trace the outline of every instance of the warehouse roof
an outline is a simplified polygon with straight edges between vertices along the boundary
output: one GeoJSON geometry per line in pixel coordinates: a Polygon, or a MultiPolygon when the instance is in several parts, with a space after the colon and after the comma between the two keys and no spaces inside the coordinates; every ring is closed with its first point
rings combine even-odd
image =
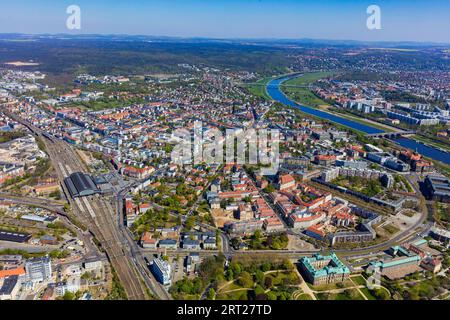
{"type": "Polygon", "coordinates": [[[12,292],[18,281],[18,276],[16,275],[17,276],[12,276],[5,279],[1,288],[0,289],[0,295],[10,295],[12,292]]]}
{"type": "Polygon", "coordinates": [[[28,241],[31,237],[31,235],[26,233],[13,232],[5,230],[0,230],[0,241],[4,241],[17,242],[22,243],[28,241]]]}
{"type": "Polygon", "coordinates": [[[72,197],[77,197],[82,196],[91,195],[99,191],[93,180],[91,176],[80,172],[77,172],[72,174],[67,178],[64,181],[72,197]]]}

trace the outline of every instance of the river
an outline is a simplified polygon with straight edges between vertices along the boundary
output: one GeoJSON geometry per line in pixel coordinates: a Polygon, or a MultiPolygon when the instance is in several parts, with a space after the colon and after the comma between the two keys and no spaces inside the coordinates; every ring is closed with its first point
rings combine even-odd
{"type": "MultiPolygon", "coordinates": [[[[290,99],[281,91],[280,86],[283,82],[299,76],[298,74],[280,77],[270,81],[266,87],[268,95],[274,100],[284,105],[296,108],[305,113],[320,118],[331,121],[338,124],[369,134],[378,133],[383,133],[384,131],[380,129],[335,115],[316,109],[298,104],[290,99]]],[[[450,165],[450,153],[444,152],[436,148],[424,144],[411,139],[401,137],[393,141],[404,147],[414,150],[427,157],[450,165]]]]}

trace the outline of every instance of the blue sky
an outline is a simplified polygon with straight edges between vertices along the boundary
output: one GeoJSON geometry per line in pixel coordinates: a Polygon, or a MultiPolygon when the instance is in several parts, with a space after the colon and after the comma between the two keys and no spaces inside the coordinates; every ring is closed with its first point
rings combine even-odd
{"type": "Polygon", "coordinates": [[[327,39],[347,39],[371,41],[429,41],[450,43],[450,0],[324,0],[309,1],[297,0],[135,0],[13,0],[2,0],[0,15],[0,33],[38,33],[131,34],[165,36],[231,38],[304,38],[327,39]],[[82,14],[81,31],[73,31],[66,29],[66,7],[72,4],[80,5],[82,14]],[[372,4],[380,5],[382,16],[382,30],[368,30],[366,26],[367,13],[366,8],[372,4]]]}

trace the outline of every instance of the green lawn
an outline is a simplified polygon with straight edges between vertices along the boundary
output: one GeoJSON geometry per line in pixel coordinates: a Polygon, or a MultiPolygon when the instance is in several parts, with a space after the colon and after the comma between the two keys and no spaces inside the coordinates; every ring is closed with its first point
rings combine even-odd
{"type": "Polygon", "coordinates": [[[385,126],[379,124],[373,123],[376,121],[372,119],[369,119],[375,121],[373,122],[369,122],[365,121],[356,115],[355,115],[351,113],[346,110],[334,108],[333,110],[328,110],[328,112],[330,112],[334,113],[338,116],[341,117],[366,125],[379,129],[386,132],[393,132],[394,130],[389,128],[387,125],[385,126]]]}
{"type": "Polygon", "coordinates": [[[260,97],[266,100],[271,100],[266,91],[266,87],[268,82],[273,78],[269,77],[268,78],[264,78],[257,81],[256,84],[246,86],[247,90],[252,94],[256,96],[260,97]]]}
{"type": "Polygon", "coordinates": [[[314,286],[309,283],[306,284],[313,290],[318,291],[324,291],[337,289],[346,288],[354,286],[353,282],[349,281],[351,280],[346,280],[346,281],[339,283],[334,283],[318,285],[314,286]]]}
{"type": "Polygon", "coordinates": [[[394,234],[401,230],[395,226],[391,224],[389,224],[384,226],[383,225],[383,229],[387,231],[390,234],[394,234]]]}
{"type": "Polygon", "coordinates": [[[237,289],[242,289],[242,287],[237,284],[234,282],[233,282],[222,288],[221,288],[220,292],[224,292],[237,289]]]}
{"type": "Polygon", "coordinates": [[[449,145],[439,141],[434,140],[430,138],[420,135],[416,135],[412,136],[413,140],[424,143],[431,146],[444,149],[445,150],[450,151],[450,147],[449,145]]]}
{"type": "Polygon", "coordinates": [[[310,73],[305,73],[305,74],[287,81],[282,84],[285,85],[307,85],[312,83],[320,79],[325,78],[331,76],[335,74],[334,72],[312,72],[310,73]]]}
{"type": "Polygon", "coordinates": [[[360,289],[367,298],[369,300],[377,300],[370,292],[367,288],[363,288],[361,289],[360,289]]]}
{"type": "Polygon", "coordinates": [[[303,105],[311,107],[317,107],[323,105],[328,105],[326,102],[316,96],[313,92],[306,88],[284,87],[283,86],[283,91],[288,97],[297,102],[303,105]]]}
{"type": "Polygon", "coordinates": [[[354,289],[348,289],[349,292],[351,292],[351,295],[347,294],[344,292],[335,294],[335,299],[333,300],[364,300],[364,299],[361,295],[358,290],[354,289]]]}
{"type": "Polygon", "coordinates": [[[333,293],[321,292],[323,293],[317,293],[316,295],[319,300],[362,300],[364,299],[358,291],[359,290],[353,289],[346,289],[347,292],[333,293]]]}
{"type": "Polygon", "coordinates": [[[243,296],[247,297],[247,289],[241,289],[243,290],[235,291],[223,294],[217,294],[216,299],[217,300],[242,300],[240,299],[244,297],[243,296]]]}
{"type": "Polygon", "coordinates": [[[291,86],[307,86],[312,83],[320,79],[328,77],[333,75],[333,72],[314,72],[310,73],[307,73],[301,76],[292,79],[285,82],[281,85],[282,90],[288,97],[297,102],[304,105],[312,107],[316,107],[322,105],[327,105],[327,103],[315,95],[312,91],[305,87],[288,87],[291,86]]]}
{"type": "Polygon", "coordinates": [[[359,275],[360,276],[356,276],[351,278],[354,283],[355,281],[355,284],[360,285],[366,285],[366,280],[363,276],[359,275]]]}

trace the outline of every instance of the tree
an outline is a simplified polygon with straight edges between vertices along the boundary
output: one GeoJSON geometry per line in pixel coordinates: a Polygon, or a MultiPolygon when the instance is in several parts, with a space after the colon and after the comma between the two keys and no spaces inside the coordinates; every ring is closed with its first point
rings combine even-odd
{"type": "Polygon", "coordinates": [[[64,295],[63,296],[63,300],[74,300],[75,298],[75,294],[69,291],[66,291],[64,295]]]}
{"type": "Polygon", "coordinates": [[[234,274],[237,276],[239,276],[240,275],[242,271],[242,267],[240,263],[236,262],[234,262],[234,261],[230,263],[229,268],[233,273],[234,274]]]}
{"type": "Polygon", "coordinates": [[[252,277],[249,272],[243,271],[245,272],[242,272],[238,280],[238,284],[243,287],[245,288],[249,288],[253,287],[253,281],[252,277]]]}
{"type": "Polygon", "coordinates": [[[264,281],[264,285],[266,289],[268,289],[272,288],[273,284],[273,281],[271,276],[266,276],[264,281]]]}
{"type": "Polygon", "coordinates": [[[253,239],[258,240],[260,240],[262,238],[262,234],[261,229],[260,231],[259,229],[255,231],[253,237],[253,239]]]}
{"type": "Polygon", "coordinates": [[[266,261],[267,262],[264,262],[261,266],[261,270],[264,272],[266,272],[270,270],[271,269],[271,265],[270,263],[266,261]]]}
{"type": "Polygon", "coordinates": [[[286,259],[283,262],[283,269],[288,270],[294,270],[294,266],[292,262],[290,260],[286,259]]]}
{"type": "Polygon", "coordinates": [[[248,296],[247,292],[242,293],[239,297],[239,300],[243,301],[248,300],[248,296]]]}
{"type": "Polygon", "coordinates": [[[267,300],[267,295],[265,293],[261,293],[261,294],[256,295],[255,300],[267,300]]]}
{"type": "Polygon", "coordinates": [[[381,289],[374,289],[372,293],[378,300],[388,300],[390,295],[388,293],[386,290],[379,288],[381,289]]]}
{"type": "Polygon", "coordinates": [[[275,191],[275,187],[271,184],[270,184],[265,188],[262,190],[267,193],[271,193],[275,191]]]}
{"type": "Polygon", "coordinates": [[[277,300],[277,296],[274,292],[270,291],[267,293],[267,299],[270,300],[277,300]]]}
{"type": "Polygon", "coordinates": [[[228,204],[229,204],[229,200],[227,199],[223,199],[222,201],[221,199],[220,206],[222,209],[225,209],[228,204]]]}
{"type": "Polygon", "coordinates": [[[238,248],[240,244],[240,240],[237,238],[232,238],[230,242],[231,246],[236,249],[238,248]]]}
{"type": "Polygon", "coordinates": [[[210,300],[214,300],[215,298],[216,293],[214,289],[215,288],[210,288],[207,294],[207,299],[210,300]]]}
{"type": "Polygon", "coordinates": [[[229,268],[226,272],[226,278],[229,282],[230,281],[234,279],[234,274],[232,270],[230,269],[229,268]]]}
{"type": "Polygon", "coordinates": [[[185,227],[187,230],[191,230],[194,227],[195,223],[195,217],[193,216],[189,216],[186,220],[185,227]]]}
{"type": "Polygon", "coordinates": [[[265,293],[265,291],[260,285],[256,285],[255,289],[254,289],[256,297],[257,296],[265,293]]]}
{"type": "Polygon", "coordinates": [[[259,284],[263,284],[264,278],[264,272],[261,271],[261,270],[257,270],[259,271],[256,271],[255,276],[255,281],[259,284]]]}

